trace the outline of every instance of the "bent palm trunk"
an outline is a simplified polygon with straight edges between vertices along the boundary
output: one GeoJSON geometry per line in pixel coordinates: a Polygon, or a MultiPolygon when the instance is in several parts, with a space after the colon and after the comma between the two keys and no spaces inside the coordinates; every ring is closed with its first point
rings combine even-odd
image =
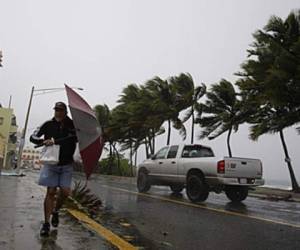
{"type": "Polygon", "coordinates": [[[230,128],[228,132],[227,139],[227,145],[229,157],[232,157],[232,154],[230,144],[230,138],[232,130],[232,128],[230,128]]]}
{"type": "Polygon", "coordinates": [[[285,142],[283,131],[284,130],[280,130],[280,136],[284,151],[285,155],[285,160],[287,163],[288,168],[290,175],[292,187],[292,190],[295,192],[300,193],[300,188],[297,182],[292,166],[288,151],[287,146],[285,142]]]}

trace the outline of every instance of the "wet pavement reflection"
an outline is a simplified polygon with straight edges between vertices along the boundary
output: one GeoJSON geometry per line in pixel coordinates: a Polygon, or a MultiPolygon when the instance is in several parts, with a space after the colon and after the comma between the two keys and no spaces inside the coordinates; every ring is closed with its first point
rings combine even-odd
{"type": "MultiPolygon", "coordinates": [[[[300,203],[279,201],[275,202],[251,197],[241,203],[230,202],[224,194],[217,194],[211,193],[207,201],[195,205],[189,201],[184,191],[180,194],[173,194],[168,187],[152,187],[148,194],[144,195],[137,194],[135,178],[106,177],[94,175],[87,185],[103,202],[103,211],[93,219],[100,221],[104,226],[141,249],[221,249],[281,249],[300,249],[300,203]],[[293,226],[284,225],[279,222],[290,224],[293,226]]],[[[60,228],[51,231],[50,237],[46,239],[40,238],[39,231],[43,215],[42,204],[45,191],[35,184],[39,172],[28,172],[27,176],[11,182],[1,180],[0,185],[5,185],[10,189],[9,193],[16,198],[12,200],[3,190],[1,199],[6,205],[0,204],[1,211],[6,211],[6,222],[15,221],[11,224],[0,224],[0,249],[53,249],[57,250],[64,249],[113,249],[113,247],[96,234],[87,229],[66,213],[62,213],[60,228]],[[6,231],[13,232],[11,235],[5,234],[6,231]]],[[[82,175],[76,174],[74,180],[85,180],[82,175]]]]}
{"type": "Polygon", "coordinates": [[[43,217],[43,200],[45,191],[35,184],[37,173],[30,174],[23,178],[0,176],[0,188],[2,197],[0,199],[0,221],[0,250],[10,249],[17,250],[33,250],[37,249],[46,250],[50,249],[55,250],[68,249],[72,250],[95,249],[111,249],[111,246],[101,238],[88,230],[64,212],[61,213],[60,220],[60,224],[57,229],[51,228],[50,237],[46,238],[40,237],[39,232],[43,217]],[[7,197],[5,201],[2,194],[6,194],[7,197]]]}
{"type": "MultiPolygon", "coordinates": [[[[300,202],[272,201],[264,199],[249,197],[241,203],[230,202],[224,194],[216,194],[211,192],[208,199],[204,202],[199,204],[202,206],[207,206],[213,208],[220,209],[246,214],[250,216],[262,216],[262,218],[271,219],[284,222],[291,223],[295,224],[300,226],[300,202]]],[[[112,187],[123,188],[129,191],[137,192],[135,181],[134,179],[123,179],[116,177],[104,178],[98,177],[94,177],[93,181],[101,183],[107,185],[111,185],[112,187]]],[[[185,193],[185,189],[181,194],[173,194],[168,187],[153,186],[148,193],[154,195],[171,199],[185,202],[190,203],[185,193]]]]}
{"type": "Polygon", "coordinates": [[[137,194],[135,179],[129,178],[107,177],[94,176],[89,184],[90,188],[102,199],[105,206],[109,208],[110,212],[120,217],[124,217],[137,228],[142,236],[151,240],[156,249],[220,249],[220,245],[224,249],[300,249],[300,204],[296,202],[288,202],[280,201],[276,202],[249,197],[242,203],[230,202],[224,194],[217,194],[211,193],[207,201],[192,207],[184,191],[180,194],[171,194],[169,187],[152,187],[146,195],[137,194]],[[280,224],[280,222],[294,225],[295,227],[280,224]],[[235,216],[236,212],[242,216],[235,216]]]}

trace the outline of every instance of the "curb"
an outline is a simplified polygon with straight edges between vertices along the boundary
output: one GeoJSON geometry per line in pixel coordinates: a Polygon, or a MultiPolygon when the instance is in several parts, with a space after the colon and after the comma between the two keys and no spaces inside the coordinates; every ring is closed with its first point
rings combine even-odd
{"type": "Polygon", "coordinates": [[[95,231],[96,233],[105,239],[110,243],[116,247],[121,250],[138,250],[139,248],[134,246],[123,239],[97,222],[91,219],[90,217],[83,213],[77,210],[71,209],[67,209],[68,213],[70,214],[80,222],[84,224],[86,226],[91,230],[95,231]]]}

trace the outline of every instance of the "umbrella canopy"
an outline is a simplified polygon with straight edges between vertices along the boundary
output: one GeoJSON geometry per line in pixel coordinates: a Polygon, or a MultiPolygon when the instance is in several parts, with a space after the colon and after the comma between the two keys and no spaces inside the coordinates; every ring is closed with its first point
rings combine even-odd
{"type": "Polygon", "coordinates": [[[85,173],[88,179],[97,164],[102,152],[103,147],[104,145],[102,137],[102,132],[99,124],[97,120],[94,112],[87,102],[79,95],[76,92],[66,85],[65,86],[66,91],[68,99],[69,106],[74,124],[76,131],[77,138],[79,143],[79,149],[83,164],[85,173]]]}

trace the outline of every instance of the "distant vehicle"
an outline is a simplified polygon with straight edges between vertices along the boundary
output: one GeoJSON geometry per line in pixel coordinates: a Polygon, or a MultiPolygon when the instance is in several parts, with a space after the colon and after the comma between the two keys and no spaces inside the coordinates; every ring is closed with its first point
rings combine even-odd
{"type": "Polygon", "coordinates": [[[193,202],[203,202],[208,198],[210,190],[218,193],[225,192],[227,197],[232,201],[242,201],[247,198],[249,188],[262,185],[264,184],[262,162],[257,159],[252,159],[232,157],[225,157],[222,159],[217,158],[209,146],[195,145],[174,145],[164,147],[149,159],[146,160],[138,166],[138,170],[137,187],[140,192],[147,192],[151,187],[151,185],[157,185],[170,186],[171,191],[175,193],[180,193],[185,187],[188,198],[193,202]]]}

